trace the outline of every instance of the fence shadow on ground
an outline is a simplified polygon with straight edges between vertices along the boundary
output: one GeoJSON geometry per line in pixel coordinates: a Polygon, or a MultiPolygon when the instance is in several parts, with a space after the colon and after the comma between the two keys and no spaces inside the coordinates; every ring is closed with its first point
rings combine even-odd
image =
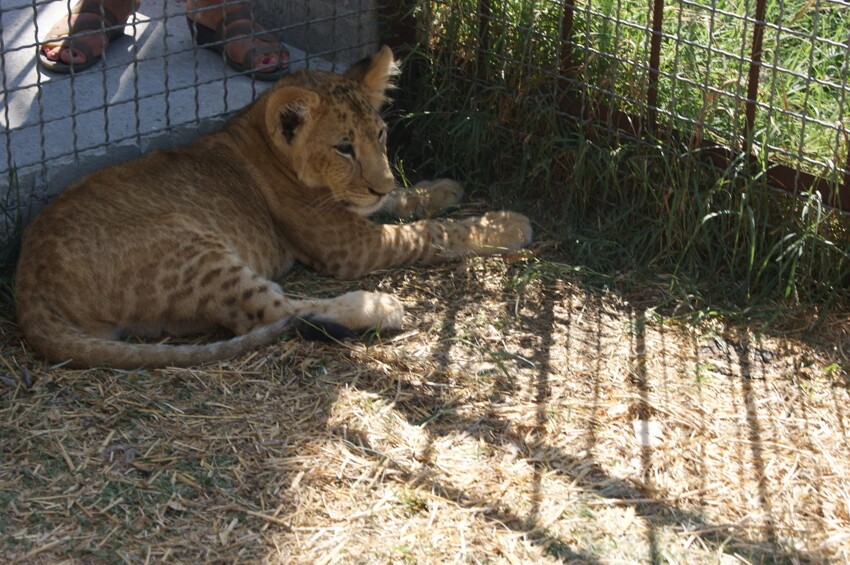
{"type": "MultiPolygon", "coordinates": [[[[312,525],[322,529],[328,521],[356,526],[365,514],[383,544],[397,534],[394,524],[370,510],[369,491],[394,484],[445,502],[442,512],[463,512],[488,525],[488,536],[504,532],[526,539],[541,554],[568,562],[602,563],[610,558],[590,533],[568,529],[573,522],[598,530],[613,526],[595,508],[635,514],[623,533],[635,547],[629,557],[660,564],[676,550],[686,557],[730,554],[757,562],[819,562],[824,558],[815,542],[831,535],[813,516],[827,516],[827,493],[817,493],[818,484],[847,482],[833,475],[847,462],[835,456],[848,445],[841,390],[833,387],[816,398],[785,378],[764,369],[784,354],[755,338],[719,333],[707,338],[656,322],[650,310],[612,301],[609,295],[552,280],[521,300],[504,287],[481,291],[476,274],[452,286],[449,267],[416,283],[442,289],[425,297],[404,286],[410,272],[385,276],[382,285],[396,287],[409,303],[424,340],[346,346],[305,344],[292,339],[251,357],[247,364],[135,375],[46,369],[20,349],[19,337],[7,325],[3,347],[10,370],[28,370],[42,385],[4,395],[0,407],[5,464],[0,464],[0,494],[11,509],[9,530],[46,540],[42,547],[25,536],[0,550],[0,556],[53,558],[145,554],[198,560],[250,555],[303,561],[322,554],[302,533],[309,530],[276,516],[315,513],[312,525]],[[446,460],[446,442],[455,438],[481,446],[478,466],[452,468],[446,460]],[[529,470],[506,482],[508,492],[492,487],[485,476],[505,452],[515,453],[512,464],[529,470]],[[332,487],[357,496],[344,513],[329,518],[318,501],[332,487]],[[334,413],[346,395],[361,395],[381,410],[362,418],[334,413]],[[228,546],[208,543],[205,536],[240,521],[259,538],[244,534],[228,546]],[[380,426],[391,416],[424,439],[413,451],[380,426]],[[789,492],[810,486],[814,501],[788,517],[789,492]],[[501,350],[486,347],[487,324],[500,318],[514,321],[500,328],[501,350]],[[493,361],[493,379],[484,379],[466,363],[477,354],[493,361]],[[836,422],[826,421],[821,409],[838,422],[838,435],[818,445],[817,431],[836,422]],[[317,497],[288,495],[297,483],[310,486],[317,497]],[[368,484],[342,469],[354,465],[373,477],[368,484]],[[815,464],[819,445],[832,463],[815,464]],[[342,462],[323,455],[330,450],[341,452],[342,462]],[[664,426],[660,443],[651,422],[664,426]],[[553,499],[564,507],[552,518],[553,499]],[[136,528],[140,513],[148,526],[136,528]],[[136,453],[124,462],[116,454],[136,453]],[[428,298],[439,303],[428,312],[428,298]]],[[[372,545],[367,554],[386,557],[387,548],[372,545]]]]}
{"type": "MultiPolygon", "coordinates": [[[[533,392],[534,404],[532,432],[524,437],[511,430],[511,424],[481,413],[472,417],[440,416],[445,410],[445,399],[439,394],[417,394],[413,407],[389,394],[385,400],[412,425],[422,425],[421,414],[424,405],[436,417],[428,422],[428,443],[418,456],[419,466],[392,459],[369,441],[367,432],[349,427],[331,429],[354,453],[377,461],[389,458],[387,466],[395,471],[392,479],[424,488],[463,508],[486,508],[480,514],[495,525],[525,534],[533,543],[544,547],[549,555],[571,562],[603,563],[604,557],[539,528],[540,506],[546,495],[542,486],[542,476],[553,473],[574,484],[584,495],[614,501],[615,506],[634,506],[637,516],[644,520],[648,562],[659,563],[666,561],[657,530],[664,529],[686,532],[714,551],[742,556],[754,562],[819,562],[819,555],[784,546],[772,523],[772,493],[766,480],[760,409],[753,387],[754,379],[750,345],[745,341],[735,354],[741,369],[728,385],[740,388],[741,433],[749,447],[734,455],[741,470],[740,484],[753,482],[758,485],[757,500],[764,517],[763,537],[739,523],[719,523],[706,518],[698,509],[683,507],[663,496],[652,480],[655,469],[654,450],[650,445],[641,445],[639,477],[622,478],[611,472],[593,456],[597,446],[596,421],[591,418],[583,432],[584,444],[578,455],[548,442],[546,426],[552,380],[571,377],[568,366],[562,375],[549,363],[552,350],[564,335],[557,335],[555,305],[562,296],[548,292],[532,317],[522,317],[518,327],[509,330],[536,340],[537,353],[530,360],[534,367],[533,392]],[[494,446],[512,443],[532,463],[534,469],[530,487],[530,510],[521,514],[503,508],[499,500],[480,496],[454,485],[450,476],[438,477],[432,469],[435,439],[453,434],[470,434],[494,446]]],[[[637,401],[633,407],[636,421],[649,422],[658,411],[649,391],[662,386],[647,368],[647,355],[660,355],[663,364],[665,351],[648,351],[646,340],[647,310],[628,310],[630,331],[629,384],[637,401]]],[[[458,308],[449,306],[442,314],[442,328],[431,352],[432,363],[445,373],[452,362],[451,347],[458,335],[458,308]]],[[[601,385],[604,350],[601,334],[609,332],[600,321],[590,342],[566,344],[567,349],[577,348],[584,354],[595,351],[596,378],[592,380],[592,405],[601,411],[601,385]]],[[[587,310],[603,309],[599,295],[589,294],[587,310]]],[[[366,392],[385,392],[385,387],[370,388],[368,381],[356,385],[366,392]]],[[[570,328],[573,314],[557,322],[570,328]]],[[[698,355],[690,371],[700,364],[698,355]]],[[[567,329],[566,340],[572,339],[567,329]]]]}

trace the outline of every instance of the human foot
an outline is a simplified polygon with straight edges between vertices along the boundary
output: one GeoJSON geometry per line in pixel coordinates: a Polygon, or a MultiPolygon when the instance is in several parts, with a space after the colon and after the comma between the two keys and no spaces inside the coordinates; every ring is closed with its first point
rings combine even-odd
{"type": "Polygon", "coordinates": [[[38,45],[38,59],[40,64],[47,69],[61,73],[78,72],[90,67],[98,61],[111,40],[122,35],[125,22],[139,6],[139,0],[82,0],[73,7],[68,15],[61,18],[48,33],[45,40],[38,45]]]}
{"type": "Polygon", "coordinates": [[[226,60],[230,66],[238,71],[248,73],[258,80],[276,80],[289,71],[289,54],[276,37],[254,21],[252,10],[247,2],[221,4],[219,0],[186,0],[187,18],[192,35],[197,45],[220,52],[224,50],[226,60]]]}

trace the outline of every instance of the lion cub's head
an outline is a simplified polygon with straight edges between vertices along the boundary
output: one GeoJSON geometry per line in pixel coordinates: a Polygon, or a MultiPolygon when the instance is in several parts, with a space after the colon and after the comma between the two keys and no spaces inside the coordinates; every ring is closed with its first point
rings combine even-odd
{"type": "Polygon", "coordinates": [[[384,46],[375,56],[354,65],[343,75],[317,71],[303,71],[282,79],[265,97],[265,132],[283,162],[295,172],[300,182],[309,188],[328,188],[335,199],[359,214],[370,214],[380,207],[385,196],[394,189],[395,183],[386,154],[387,127],[379,112],[386,99],[385,93],[398,69],[390,49],[384,46]]]}

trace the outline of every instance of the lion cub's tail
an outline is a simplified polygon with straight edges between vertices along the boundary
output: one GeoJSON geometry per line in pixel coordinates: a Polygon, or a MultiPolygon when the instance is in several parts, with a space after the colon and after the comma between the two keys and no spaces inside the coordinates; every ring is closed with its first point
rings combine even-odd
{"type": "Polygon", "coordinates": [[[136,369],[166,367],[184,367],[225,360],[254,349],[272,344],[283,334],[300,326],[304,319],[294,317],[284,318],[240,336],[222,341],[205,344],[170,345],[166,344],[138,344],[88,335],[57,314],[42,311],[37,316],[33,311],[21,321],[23,332],[30,345],[48,359],[58,363],[66,362],[66,366],[79,368],[92,367],[106,367],[120,369],[136,369]]]}

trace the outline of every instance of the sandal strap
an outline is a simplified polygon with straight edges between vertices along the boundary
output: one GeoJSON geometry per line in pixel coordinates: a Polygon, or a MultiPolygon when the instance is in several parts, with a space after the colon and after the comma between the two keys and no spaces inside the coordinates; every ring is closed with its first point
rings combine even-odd
{"type": "Polygon", "coordinates": [[[254,20],[254,12],[249,8],[244,6],[230,10],[225,10],[225,12],[220,25],[226,28],[227,26],[241,20],[254,20]]]}
{"type": "Polygon", "coordinates": [[[104,20],[84,18],[85,19],[77,19],[72,25],[73,29],[72,33],[67,27],[67,23],[64,23],[65,27],[63,31],[64,35],[76,35],[80,32],[91,31],[110,31],[110,28],[114,27],[104,20]]]}
{"type": "MultiPolygon", "coordinates": [[[[101,17],[109,26],[105,27],[122,25],[126,19],[124,20],[119,19],[115,13],[105,6],[94,0],[83,0],[72,9],[71,14],[93,14],[101,17]]],[[[129,17],[130,13],[126,16],[129,17]]]]}
{"type": "Polygon", "coordinates": [[[80,32],[101,31],[108,33],[124,25],[124,21],[120,20],[113,11],[94,0],[82,0],[71,9],[70,16],[79,16],[69,25],[68,18],[63,18],[56,22],[47,35],[47,40],[62,40],[80,32]],[[78,17],[83,14],[90,14],[98,18],[78,17]]]}
{"type": "Polygon", "coordinates": [[[251,10],[245,7],[241,7],[229,11],[225,11],[221,20],[216,28],[217,35],[222,39],[228,38],[227,28],[232,26],[241,20],[249,20],[253,22],[253,14],[251,10]]]}
{"type": "Polygon", "coordinates": [[[230,40],[235,36],[242,35],[251,36],[252,39],[256,39],[267,42],[279,42],[278,38],[260,26],[254,20],[254,13],[249,7],[240,7],[235,9],[225,12],[223,17],[216,30],[219,37],[223,40],[230,40]]]}
{"type": "Polygon", "coordinates": [[[227,28],[225,35],[220,35],[222,41],[227,42],[245,38],[266,43],[272,43],[279,44],[278,38],[271,33],[258,28],[258,24],[245,22],[233,22],[227,28]]]}

